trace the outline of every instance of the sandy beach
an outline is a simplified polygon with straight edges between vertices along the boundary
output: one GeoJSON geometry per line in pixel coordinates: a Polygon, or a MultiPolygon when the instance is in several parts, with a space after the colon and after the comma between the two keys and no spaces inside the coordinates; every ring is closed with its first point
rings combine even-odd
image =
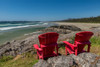
{"type": "Polygon", "coordinates": [[[100,23],[76,23],[72,22],[74,23],[68,22],[55,22],[56,24],[61,25],[73,25],[78,27],[85,31],[88,31],[92,29],[90,28],[99,28],[100,27],[100,23]]]}

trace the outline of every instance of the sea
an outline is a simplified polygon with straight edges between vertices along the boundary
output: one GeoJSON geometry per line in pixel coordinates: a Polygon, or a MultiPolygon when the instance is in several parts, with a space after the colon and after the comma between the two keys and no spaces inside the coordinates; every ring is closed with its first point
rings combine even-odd
{"type": "Polygon", "coordinates": [[[53,23],[47,22],[33,21],[0,21],[0,44],[7,43],[5,42],[11,41],[15,39],[17,39],[21,37],[25,36],[25,34],[27,34],[38,31],[39,30],[44,29],[51,26],[56,25],[53,23]]]}

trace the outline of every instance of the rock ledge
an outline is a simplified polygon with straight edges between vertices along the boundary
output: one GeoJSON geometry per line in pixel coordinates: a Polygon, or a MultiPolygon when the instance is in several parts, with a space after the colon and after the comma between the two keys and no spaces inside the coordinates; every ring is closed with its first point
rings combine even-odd
{"type": "Polygon", "coordinates": [[[66,56],[62,56],[64,55],[55,57],[50,58],[47,60],[38,60],[40,61],[33,66],[34,67],[100,67],[100,57],[97,55],[90,53],[82,53],[77,56],[74,55],[74,54],[66,56]]]}

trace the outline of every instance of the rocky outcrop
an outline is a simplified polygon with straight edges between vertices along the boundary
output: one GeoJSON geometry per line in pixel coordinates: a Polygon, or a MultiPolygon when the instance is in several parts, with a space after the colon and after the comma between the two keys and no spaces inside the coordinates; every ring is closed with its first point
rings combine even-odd
{"type": "MultiPolygon", "coordinates": [[[[8,56],[9,55],[14,56],[24,53],[28,52],[32,52],[33,54],[34,50],[33,44],[38,44],[39,45],[38,35],[40,35],[38,34],[36,35],[34,35],[22,40],[13,40],[12,42],[8,42],[5,44],[1,46],[0,47],[0,57],[5,56],[3,55],[8,56]]],[[[67,38],[68,40],[67,35],[60,35],[59,37],[58,44],[59,46],[63,46],[61,45],[65,43],[61,43],[63,42],[60,40],[65,40],[67,38]]]]}
{"type": "Polygon", "coordinates": [[[81,31],[81,29],[73,25],[60,25],[58,26],[51,26],[52,28],[56,28],[69,30],[76,31],[81,31]]]}
{"type": "Polygon", "coordinates": [[[97,55],[90,53],[82,53],[77,56],[74,55],[74,54],[66,56],[59,56],[50,58],[46,60],[38,60],[40,61],[33,66],[34,67],[100,67],[100,57],[97,55]]]}
{"type": "Polygon", "coordinates": [[[38,43],[38,39],[37,41],[38,37],[37,39],[38,35],[33,35],[35,36],[32,36],[22,40],[16,40],[18,41],[15,40],[11,42],[7,42],[7,43],[1,46],[0,47],[0,57],[4,56],[3,55],[7,56],[10,55],[15,56],[19,54],[25,53],[26,52],[33,51],[33,45],[34,43],[38,43]]]}
{"type": "Polygon", "coordinates": [[[73,31],[81,31],[81,29],[73,25],[61,25],[57,26],[52,26],[41,31],[46,32],[56,32],[62,34],[67,34],[72,32],[73,31]]]}

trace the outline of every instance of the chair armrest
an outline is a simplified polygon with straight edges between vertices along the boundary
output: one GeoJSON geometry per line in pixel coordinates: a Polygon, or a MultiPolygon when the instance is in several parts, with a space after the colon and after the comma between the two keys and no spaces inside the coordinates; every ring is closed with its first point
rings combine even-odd
{"type": "Polygon", "coordinates": [[[91,45],[91,42],[90,41],[84,42],[79,42],[75,41],[76,44],[84,44],[91,45]]]}
{"type": "Polygon", "coordinates": [[[70,46],[74,48],[77,48],[77,46],[66,41],[63,41],[65,44],[70,46]]]}
{"type": "Polygon", "coordinates": [[[41,47],[40,49],[39,46],[36,44],[32,45],[34,46],[34,48],[40,51],[42,51],[41,47]]]}

